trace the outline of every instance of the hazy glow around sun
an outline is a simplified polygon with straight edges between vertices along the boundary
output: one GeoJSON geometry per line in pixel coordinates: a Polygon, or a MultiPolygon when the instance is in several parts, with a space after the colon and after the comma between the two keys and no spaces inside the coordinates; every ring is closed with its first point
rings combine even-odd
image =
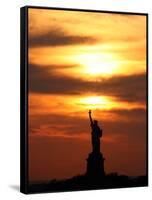
{"type": "Polygon", "coordinates": [[[106,108],[110,107],[111,103],[112,103],[107,97],[103,96],[104,97],[98,96],[86,96],[88,97],[84,97],[79,100],[80,101],[78,102],[84,106],[88,107],[89,108],[104,108],[108,107],[106,108]]]}
{"type": "Polygon", "coordinates": [[[83,55],[79,55],[77,59],[78,59],[80,63],[83,67],[83,72],[87,74],[94,75],[99,75],[104,74],[102,75],[109,74],[113,74],[116,69],[118,69],[118,63],[116,62],[116,58],[111,54],[85,54],[83,55]]]}

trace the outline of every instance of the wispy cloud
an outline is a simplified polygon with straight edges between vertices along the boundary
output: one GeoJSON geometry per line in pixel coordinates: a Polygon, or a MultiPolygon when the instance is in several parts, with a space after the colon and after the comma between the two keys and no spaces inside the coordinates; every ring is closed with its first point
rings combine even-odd
{"type": "Polygon", "coordinates": [[[87,44],[91,44],[96,42],[96,39],[92,37],[86,36],[68,34],[68,33],[60,28],[55,28],[57,29],[52,28],[49,32],[38,33],[29,37],[29,47],[40,47],[57,46],[73,45],[77,45],[82,44],[80,45],[87,44]]]}
{"type": "MultiPolygon", "coordinates": [[[[145,102],[146,94],[146,77],[144,73],[142,74],[127,75],[119,76],[115,76],[108,78],[102,78],[95,82],[93,81],[88,81],[76,78],[75,78],[64,76],[60,74],[56,74],[54,70],[50,70],[50,69],[54,69],[54,67],[46,68],[34,64],[30,64],[29,67],[29,86],[30,92],[40,93],[45,94],[54,94],[71,95],[75,95],[82,94],[86,92],[90,92],[95,93],[99,95],[103,95],[112,96],[116,98],[121,101],[136,102],[145,102]]],[[[65,67],[64,64],[63,67],[65,67]]]]}

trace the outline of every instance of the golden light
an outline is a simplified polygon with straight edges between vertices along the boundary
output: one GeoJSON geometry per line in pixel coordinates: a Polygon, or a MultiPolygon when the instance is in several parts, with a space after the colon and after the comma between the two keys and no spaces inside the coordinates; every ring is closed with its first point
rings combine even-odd
{"type": "Polygon", "coordinates": [[[110,108],[112,106],[112,102],[107,97],[103,96],[104,97],[98,96],[87,96],[89,97],[84,97],[79,100],[79,104],[81,104],[81,105],[91,109],[93,108],[95,109],[99,108],[100,110],[101,108],[104,109],[110,108]]]}
{"type": "Polygon", "coordinates": [[[106,101],[104,100],[106,99],[104,99],[100,97],[95,96],[93,97],[88,97],[84,99],[84,101],[85,103],[91,105],[89,104],[94,105],[100,104],[106,101]]]}
{"type": "Polygon", "coordinates": [[[78,56],[77,58],[82,66],[83,66],[83,72],[87,74],[97,76],[102,74],[105,75],[109,75],[114,73],[114,71],[118,70],[119,67],[118,62],[115,57],[111,54],[104,54],[100,53],[102,54],[83,54],[78,56]]]}

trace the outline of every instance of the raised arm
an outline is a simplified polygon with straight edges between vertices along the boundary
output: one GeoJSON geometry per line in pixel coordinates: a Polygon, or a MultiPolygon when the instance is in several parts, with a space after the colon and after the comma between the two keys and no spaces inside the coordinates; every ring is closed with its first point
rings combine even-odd
{"type": "Polygon", "coordinates": [[[89,110],[89,117],[91,125],[92,126],[93,125],[93,121],[91,115],[91,110],[89,110]]]}

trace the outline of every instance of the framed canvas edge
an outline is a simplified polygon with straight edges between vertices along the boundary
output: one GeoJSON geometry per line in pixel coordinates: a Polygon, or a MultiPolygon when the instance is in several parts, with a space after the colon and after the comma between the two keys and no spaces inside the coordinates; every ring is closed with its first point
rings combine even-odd
{"type": "Polygon", "coordinates": [[[28,8],[23,6],[20,10],[20,192],[27,194],[28,194],[28,76],[28,71],[27,73],[28,67],[28,29],[27,31],[28,25],[28,8]]]}
{"type": "MultiPolygon", "coordinates": [[[[146,187],[149,186],[149,180],[148,173],[149,175],[148,158],[149,157],[148,150],[149,149],[148,142],[148,137],[149,131],[148,127],[149,121],[148,115],[149,116],[148,110],[149,102],[148,94],[149,90],[148,85],[149,81],[148,68],[148,60],[149,62],[148,54],[149,50],[148,45],[148,36],[149,38],[148,32],[149,14],[147,13],[136,12],[114,11],[101,10],[85,9],[70,8],[52,7],[34,6],[26,5],[28,6],[21,7],[20,10],[20,192],[25,193],[23,194],[44,193],[53,193],[53,191],[35,192],[30,191],[29,184],[28,186],[29,181],[28,172],[28,146],[29,148],[28,141],[28,9],[41,9],[56,10],[71,11],[90,12],[107,13],[133,15],[142,15],[146,17],[146,167],[147,183],[146,187]]],[[[72,192],[71,190],[67,191],[62,190],[64,191],[58,191],[61,192],[72,192]]],[[[81,190],[73,190],[76,191],[83,191],[81,190]]],[[[139,189],[142,186],[138,186],[139,189]]],[[[113,188],[116,189],[121,189],[119,188],[113,188]]],[[[92,189],[95,190],[100,190],[98,189],[92,189]]],[[[130,188],[132,187],[127,187],[130,188]]],[[[107,188],[110,189],[112,188],[107,188]]]]}
{"type": "Polygon", "coordinates": [[[149,186],[149,143],[148,145],[149,139],[149,43],[148,45],[149,37],[149,15],[147,12],[146,17],[146,163],[147,161],[146,165],[147,181],[147,186],[149,186]]]}

